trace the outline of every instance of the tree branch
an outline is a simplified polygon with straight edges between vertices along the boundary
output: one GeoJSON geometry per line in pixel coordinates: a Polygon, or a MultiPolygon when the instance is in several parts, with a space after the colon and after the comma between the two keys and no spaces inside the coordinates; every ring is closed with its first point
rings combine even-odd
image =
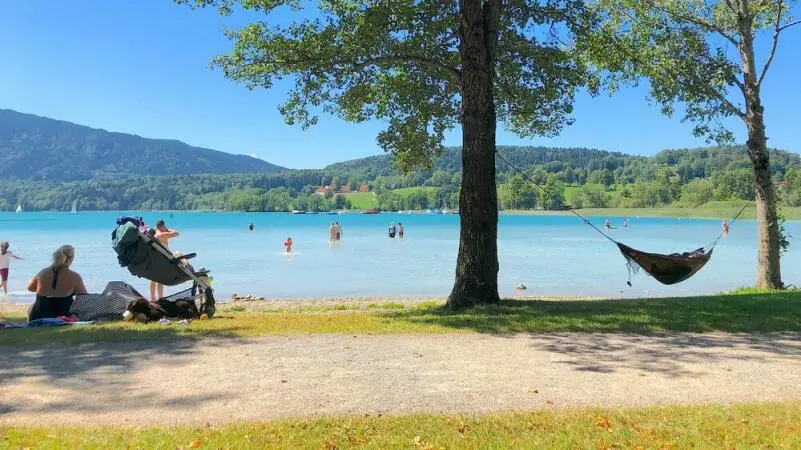
{"type": "Polygon", "coordinates": [[[683,14],[676,12],[672,12],[666,9],[660,7],[653,1],[649,1],[651,7],[676,18],[676,19],[686,21],[698,26],[704,28],[708,31],[712,31],[716,32],[735,46],[739,45],[738,41],[731,35],[715,24],[698,17],[696,17],[691,14],[683,14]]]}
{"type": "Polygon", "coordinates": [[[418,55],[410,54],[401,54],[399,55],[391,55],[365,59],[365,60],[359,63],[352,63],[357,70],[372,64],[407,62],[415,62],[432,67],[438,68],[446,72],[451,80],[459,83],[462,75],[458,69],[443,62],[433,59],[418,55]]]}
{"type": "MultiPolygon", "coordinates": [[[[367,58],[361,61],[349,59],[335,60],[331,61],[331,65],[351,65],[355,70],[360,70],[369,65],[383,63],[415,62],[429,66],[438,68],[446,72],[451,80],[460,83],[461,72],[456,68],[438,60],[418,55],[410,54],[399,54],[371,58],[367,58]]],[[[265,64],[274,64],[280,66],[291,66],[303,64],[309,64],[318,63],[322,60],[313,57],[290,60],[267,60],[257,59],[246,65],[265,64]]]]}
{"type": "Polygon", "coordinates": [[[780,25],[781,22],[783,2],[780,2],[778,6],[774,30],[771,50],[757,82],[757,87],[760,87],[763,80],[774,58],[776,51],[781,30],[782,29],[780,25]]]}
{"type": "Polygon", "coordinates": [[[801,20],[797,20],[797,21],[792,22],[784,25],[777,29],[780,32],[786,29],[795,25],[801,24],[801,20]]]}
{"type": "Polygon", "coordinates": [[[740,13],[739,9],[735,8],[736,7],[732,4],[731,0],[725,0],[725,3],[728,9],[732,12],[736,14],[738,18],[740,17],[740,13]]]}

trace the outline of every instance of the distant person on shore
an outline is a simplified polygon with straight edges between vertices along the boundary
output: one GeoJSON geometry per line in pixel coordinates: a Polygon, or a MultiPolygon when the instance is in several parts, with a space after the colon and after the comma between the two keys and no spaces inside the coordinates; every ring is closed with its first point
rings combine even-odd
{"type": "Polygon", "coordinates": [[[248,226],[249,231],[253,231],[255,227],[254,223],[252,221],[248,226]]]}
{"type": "Polygon", "coordinates": [[[292,252],[293,242],[291,237],[288,237],[286,241],[284,243],[285,248],[285,252],[288,254],[291,254],[292,252]]]}
{"type": "Polygon", "coordinates": [[[9,242],[2,242],[0,245],[0,286],[2,286],[4,296],[8,294],[7,280],[9,275],[10,259],[23,260],[24,258],[18,256],[9,250],[9,242]]]}
{"type": "Polygon", "coordinates": [[[404,237],[405,230],[403,224],[399,222],[398,227],[398,235],[399,239],[403,239],[404,237]]]}
{"type": "Polygon", "coordinates": [[[728,235],[729,231],[729,225],[726,219],[725,218],[722,222],[722,233],[724,236],[728,235]]]}
{"type": "Polygon", "coordinates": [[[396,228],[394,223],[391,223],[388,229],[388,234],[389,238],[394,239],[396,234],[396,228]]]}
{"type": "MultiPolygon", "coordinates": [[[[177,237],[181,234],[174,230],[168,228],[163,220],[158,220],[155,227],[156,229],[154,236],[162,245],[165,249],[169,248],[168,240],[177,237]]],[[[163,297],[164,287],[163,285],[154,281],[150,281],[150,293],[151,301],[155,302],[163,297]],[[156,297],[156,293],[158,293],[158,297],[156,297]]]]}
{"type": "Polygon", "coordinates": [[[28,291],[36,294],[36,299],[29,313],[28,321],[44,318],[55,318],[59,316],[69,316],[70,309],[75,294],[85,294],[87,290],[80,275],[69,268],[74,260],[75,252],[73,247],[69,245],[63,245],[54,252],[52,264],[41,271],[30,280],[27,287],[28,291]]]}
{"type": "Polygon", "coordinates": [[[339,224],[337,220],[334,224],[335,229],[334,230],[334,237],[336,241],[340,241],[343,235],[342,229],[340,224],[339,224]]]}

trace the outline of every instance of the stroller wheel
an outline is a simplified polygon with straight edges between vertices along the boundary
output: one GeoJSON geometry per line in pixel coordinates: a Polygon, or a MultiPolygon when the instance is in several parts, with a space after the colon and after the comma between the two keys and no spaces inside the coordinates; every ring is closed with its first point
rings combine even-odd
{"type": "Polygon", "coordinates": [[[212,318],[214,316],[216,309],[214,305],[209,303],[207,303],[204,308],[204,312],[205,312],[208,318],[212,318]]]}

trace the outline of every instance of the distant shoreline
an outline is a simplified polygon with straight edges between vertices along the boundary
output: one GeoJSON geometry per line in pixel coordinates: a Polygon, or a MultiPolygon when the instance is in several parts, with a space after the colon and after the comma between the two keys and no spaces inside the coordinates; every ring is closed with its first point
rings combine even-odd
{"type": "MultiPolygon", "coordinates": [[[[714,205],[691,208],[668,207],[650,208],[597,208],[575,209],[581,216],[596,217],[625,217],[629,218],[644,217],[655,217],[701,219],[730,219],[737,213],[744,203],[738,205],[731,202],[723,202],[714,205]]],[[[83,213],[114,213],[135,215],[154,214],[192,214],[215,213],[260,214],[270,213],[281,214],[291,214],[291,212],[273,211],[196,210],[163,210],[141,211],[87,210],[83,213]]],[[[562,216],[571,215],[570,210],[501,210],[498,215],[523,216],[562,216]]],[[[787,220],[801,220],[801,207],[783,207],[779,209],[787,220]]],[[[738,220],[754,220],[756,216],[756,206],[752,204],[747,206],[738,220]]],[[[425,210],[409,210],[402,213],[395,211],[381,211],[380,214],[395,215],[399,214],[408,215],[429,215],[425,210]]],[[[26,211],[20,214],[19,220],[25,220],[23,215],[33,213],[67,213],[59,210],[43,210],[41,211],[26,211]]],[[[341,215],[361,215],[364,210],[345,210],[341,215]]],[[[309,212],[303,215],[329,215],[327,211],[321,211],[315,213],[309,212]]],[[[430,215],[457,215],[451,213],[430,215]]],[[[5,213],[13,213],[12,210],[5,213]]]]}

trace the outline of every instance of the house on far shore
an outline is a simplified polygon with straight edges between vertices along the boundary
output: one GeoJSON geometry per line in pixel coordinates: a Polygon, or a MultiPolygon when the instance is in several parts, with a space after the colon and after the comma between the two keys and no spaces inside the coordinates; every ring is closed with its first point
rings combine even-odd
{"type": "MultiPolygon", "coordinates": [[[[362,183],[356,191],[352,190],[348,185],[341,185],[338,190],[334,191],[335,194],[350,194],[356,192],[369,192],[368,183],[362,183]]],[[[332,186],[325,185],[327,186],[320,186],[315,189],[314,194],[321,195],[325,195],[328,191],[332,191],[332,186]]]]}

